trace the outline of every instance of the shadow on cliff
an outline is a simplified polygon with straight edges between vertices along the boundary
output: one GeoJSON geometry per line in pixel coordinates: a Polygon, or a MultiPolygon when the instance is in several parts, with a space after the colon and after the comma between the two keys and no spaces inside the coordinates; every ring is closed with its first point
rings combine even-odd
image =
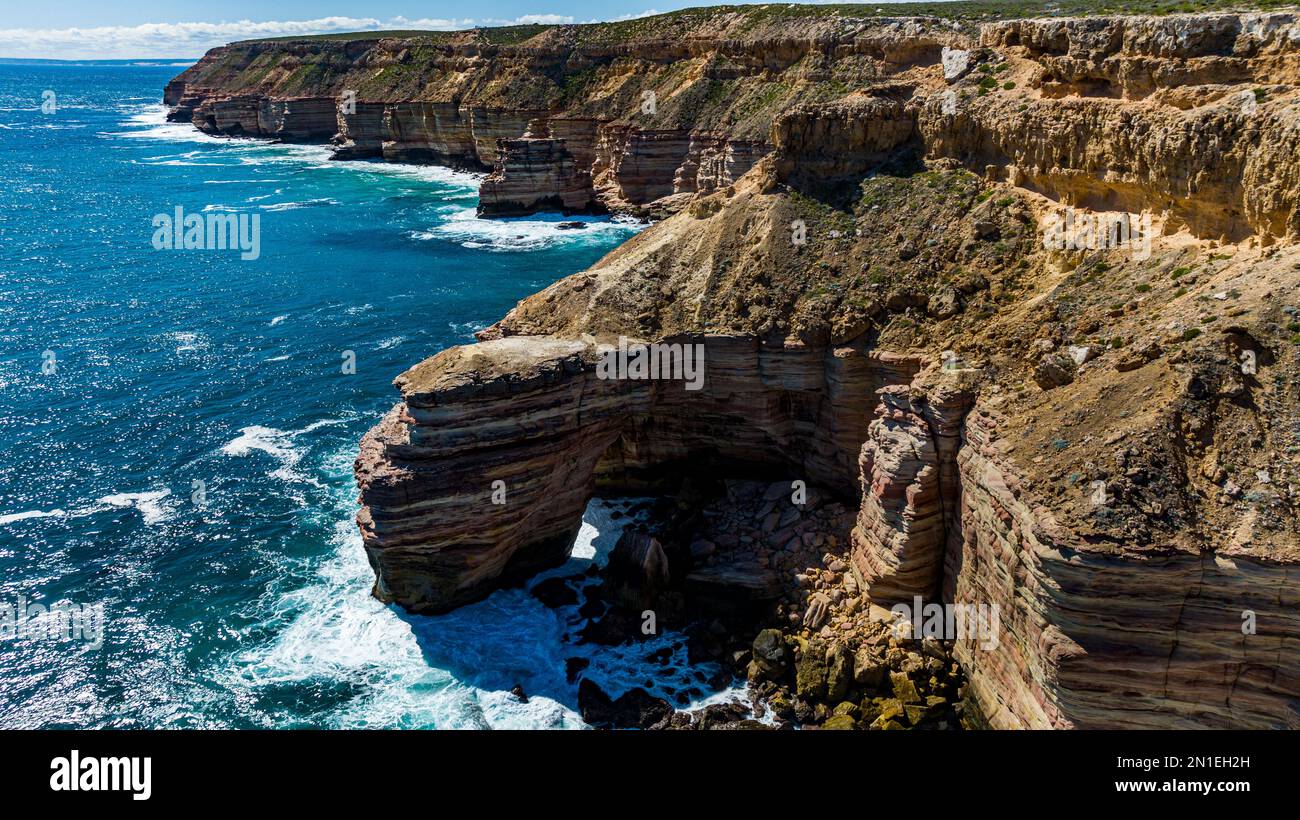
{"type": "Polygon", "coordinates": [[[412,615],[394,604],[390,609],[409,626],[428,668],[448,671],[457,680],[489,693],[507,693],[520,686],[528,698],[546,698],[578,713],[578,682],[587,677],[614,697],[638,686],[681,707],[685,704],[679,693],[694,701],[718,690],[708,682],[718,672],[711,663],[690,663],[685,633],[664,630],[661,634],[615,646],[579,642],[581,629],[589,623],[583,604],[582,588],[600,581],[593,568],[602,567],[626,525],[635,519],[619,514],[615,520],[612,505],[600,500],[591,502],[571,558],[560,567],[539,574],[522,586],[498,590],[483,600],[439,616],[412,615]],[[551,579],[567,579],[571,600],[553,608],[547,606],[530,590],[551,579]]]}
{"type": "Polygon", "coordinates": [[[862,197],[862,185],[867,179],[879,175],[906,178],[928,170],[921,158],[921,146],[917,142],[891,152],[871,155],[860,160],[861,167],[853,173],[842,176],[826,176],[814,171],[806,171],[796,168],[782,180],[791,190],[831,208],[852,213],[862,197]]]}
{"type": "Polygon", "coordinates": [[[484,600],[441,616],[412,615],[393,604],[392,610],[410,626],[424,660],[430,669],[446,670],[456,680],[488,692],[509,692],[518,686],[531,698],[543,696],[577,712],[577,680],[571,685],[564,677],[566,657],[574,654],[565,634],[570,631],[561,613],[546,607],[520,587],[498,591],[484,600]]]}

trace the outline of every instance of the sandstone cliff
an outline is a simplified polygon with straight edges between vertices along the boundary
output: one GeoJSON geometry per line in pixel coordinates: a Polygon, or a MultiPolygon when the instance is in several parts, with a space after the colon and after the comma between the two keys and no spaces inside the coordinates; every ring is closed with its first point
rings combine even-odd
{"type": "Polygon", "coordinates": [[[169,84],[164,97],[173,118],[214,134],[335,143],[337,157],[435,163],[493,171],[482,184],[479,207],[487,215],[514,215],[538,210],[668,212],[694,193],[715,191],[734,182],[771,150],[769,138],[773,117],[795,104],[834,100],[847,90],[937,59],[942,46],[962,40],[951,22],[934,18],[863,18],[787,12],[784,7],[722,7],[618,23],[578,26],[536,26],[348,38],[309,38],[241,42],[213,50],[169,84]]]}
{"type": "Polygon", "coordinates": [[[422,612],[446,611],[564,558],[593,493],[652,493],[687,476],[791,476],[825,488],[857,510],[844,577],[875,606],[923,599],[1000,607],[1002,637],[995,649],[960,641],[954,649],[981,710],[993,727],[1300,727],[1300,523],[1300,17],[1293,11],[1095,18],[1003,19],[892,17],[868,9],[765,7],[695,10],[631,23],[359,38],[249,42],[216,49],[167,87],[174,117],[214,133],[336,143],[338,156],[441,163],[490,171],[480,193],[485,214],[617,210],[668,216],[591,267],[523,301],[475,344],[445,351],[398,377],[401,402],[365,439],[356,465],[363,507],[358,517],[381,597],[422,612]],[[601,379],[598,350],[622,338],[704,347],[702,390],[675,380],[601,379]],[[1080,219],[1106,211],[1149,214],[1150,244],[1108,249],[1045,247],[1045,220],[1069,206],[1080,219]]]}
{"type": "MultiPolygon", "coordinates": [[[[1000,606],[1003,637],[995,649],[959,643],[956,650],[980,707],[994,727],[1300,726],[1299,586],[1300,348],[1300,17],[1289,13],[994,21],[970,31],[925,20],[840,20],[814,56],[798,37],[714,48],[705,63],[727,52],[735,76],[807,69],[856,79],[833,99],[780,97],[762,134],[732,116],[645,130],[579,106],[590,121],[541,115],[554,101],[521,110],[520,133],[504,140],[486,194],[525,208],[525,189],[578,209],[588,183],[605,204],[680,197],[682,208],[594,265],[522,302],[476,344],[444,351],[398,378],[403,401],[366,439],[356,466],[364,504],[359,519],[381,596],[420,611],[443,611],[564,557],[592,493],[645,492],[686,474],[741,475],[768,470],[820,484],[859,507],[851,548],[852,575],[874,605],[928,599],[1000,606]],[[681,382],[598,379],[597,348],[620,338],[704,345],[704,388],[689,392],[681,382]],[[1150,213],[1155,231],[1148,251],[1044,248],[1041,220],[1063,207],[1150,213]],[[515,186],[510,161],[535,165],[546,184],[515,186]],[[742,139],[771,148],[726,170],[742,139]]],[[[621,89],[660,81],[633,60],[621,89]]],[[[469,135],[447,154],[484,159],[469,135]]],[[[679,71],[697,71],[686,41],[679,71]]]]}

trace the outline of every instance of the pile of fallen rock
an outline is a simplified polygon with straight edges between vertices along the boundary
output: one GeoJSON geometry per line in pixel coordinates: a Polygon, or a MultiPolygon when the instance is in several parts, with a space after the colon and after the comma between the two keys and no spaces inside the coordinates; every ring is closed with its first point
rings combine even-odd
{"type": "Polygon", "coordinates": [[[638,687],[614,699],[589,680],[579,681],[578,706],[585,720],[594,726],[673,729],[819,728],[836,729],[954,729],[963,726],[963,675],[951,655],[951,645],[931,638],[913,640],[893,614],[869,602],[847,556],[855,512],[818,489],[796,481],[766,482],[727,480],[720,490],[690,503],[682,496],[651,511],[623,533],[600,582],[584,587],[589,614],[601,613],[582,630],[583,640],[618,644],[634,638],[641,613],[655,609],[664,623],[685,631],[692,662],[713,661],[724,670],[709,683],[719,687],[735,677],[749,679],[749,702],[735,701],[687,711],[638,687]]]}

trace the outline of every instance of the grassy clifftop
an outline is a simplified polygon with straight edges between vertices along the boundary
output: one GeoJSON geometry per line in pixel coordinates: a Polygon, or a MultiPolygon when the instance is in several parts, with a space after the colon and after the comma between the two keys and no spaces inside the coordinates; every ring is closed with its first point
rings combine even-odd
{"type": "Polygon", "coordinates": [[[927,17],[970,23],[1001,19],[1132,14],[1158,15],[1223,11],[1270,10],[1295,6],[1291,0],[1138,0],[1057,0],[1053,2],[1032,2],[1028,0],[960,0],[956,2],[918,2],[862,4],[789,4],[723,5],[691,8],[623,21],[565,25],[522,25],[478,28],[458,31],[396,30],[339,33],[244,40],[237,44],[256,43],[332,41],[370,41],[382,39],[421,39],[441,44],[469,41],[493,45],[521,44],[544,32],[559,29],[572,32],[576,41],[584,44],[621,43],[644,38],[662,38],[709,23],[722,15],[736,15],[755,28],[775,22],[842,18],[861,19],[911,17],[927,17]]]}
{"type": "MultiPolygon", "coordinates": [[[[735,137],[764,141],[775,116],[795,105],[828,102],[876,85],[909,65],[937,61],[941,46],[973,41],[979,24],[1022,17],[1228,9],[1243,5],[1229,0],[1063,0],[1049,4],[1001,0],[985,2],[813,5],[775,4],[694,8],[627,21],[561,26],[527,25],[456,31],[370,32],[244,41],[213,50],[176,80],[200,96],[243,95],[267,98],[333,97],[354,90],[361,101],[445,103],[527,111],[547,111],[611,121],[634,119],[641,128],[723,130],[735,137]],[[650,116],[639,109],[650,91],[659,104],[650,116]]],[[[1280,7],[1280,0],[1257,0],[1251,8],[1280,7]]]]}

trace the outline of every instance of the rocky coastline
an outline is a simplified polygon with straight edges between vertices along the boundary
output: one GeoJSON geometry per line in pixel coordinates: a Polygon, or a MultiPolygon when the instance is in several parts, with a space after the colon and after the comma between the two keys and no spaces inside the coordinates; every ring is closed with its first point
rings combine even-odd
{"type": "MultiPolygon", "coordinates": [[[[940,730],[982,725],[975,703],[963,701],[965,678],[952,656],[953,642],[912,634],[911,624],[867,600],[848,562],[855,512],[828,493],[795,480],[770,482],[730,479],[718,482],[688,482],[675,493],[623,507],[636,520],[623,533],[604,568],[579,575],[549,578],[533,586],[531,593],[549,607],[580,605],[576,614],[589,619],[578,633],[578,642],[615,645],[644,640],[667,628],[682,634],[691,663],[716,667],[718,673],[665,699],[637,686],[614,699],[581,674],[582,658],[570,658],[570,680],[579,686],[577,703],[585,721],[596,727],[658,729],[763,729],[806,728],[894,730],[913,728],[940,730]],[[689,703],[738,681],[748,681],[747,698],[691,709],[689,703]]],[[[667,652],[647,658],[668,665],[667,652]]]]}
{"type": "Polygon", "coordinates": [[[686,713],[640,689],[614,697],[574,673],[584,716],[595,726],[711,728],[787,725],[832,728],[1300,728],[1300,267],[1300,15],[1293,11],[979,21],[753,9],[694,10],[635,27],[608,24],[409,38],[242,43],[215,50],[167,87],[173,117],[214,133],[334,142],[340,155],[491,169],[480,192],[484,216],[550,211],[632,213],[660,220],[594,265],[526,299],[474,343],[445,350],[397,377],[400,401],[363,440],[357,462],[361,530],[379,598],[421,613],[442,613],[563,562],[592,497],[658,497],[649,516],[625,534],[602,577],[564,582],[594,617],[586,640],[635,642],[649,611],[657,624],[687,630],[693,651],[748,679],[754,703],[686,713]],[[601,356],[625,343],[699,348],[704,366],[698,390],[675,378],[605,378],[601,356]],[[888,610],[920,603],[997,612],[996,642],[917,635],[888,610]],[[1123,242],[1054,240],[1045,224],[1117,213],[1145,218],[1123,242]]]}

